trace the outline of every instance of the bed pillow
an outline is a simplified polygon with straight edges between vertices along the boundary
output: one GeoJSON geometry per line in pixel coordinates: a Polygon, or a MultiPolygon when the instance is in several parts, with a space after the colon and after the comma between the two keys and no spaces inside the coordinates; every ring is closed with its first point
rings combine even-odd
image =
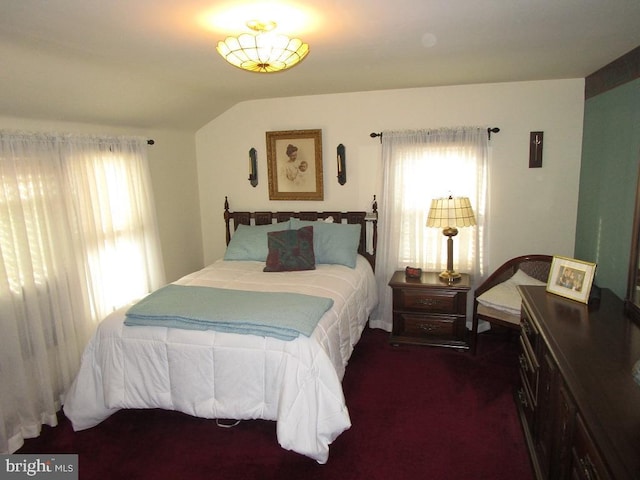
{"type": "Polygon", "coordinates": [[[288,220],[287,222],[277,223],[257,226],[240,224],[233,234],[225,252],[224,260],[243,260],[266,261],[268,253],[268,243],[267,236],[269,232],[288,230],[290,227],[288,220]]]}
{"type": "Polygon", "coordinates": [[[288,230],[272,232],[268,232],[268,255],[266,261],[265,272],[277,272],[290,271],[311,270],[315,269],[315,259],[313,247],[314,229],[312,225],[295,230],[288,230]]]}
{"type": "Polygon", "coordinates": [[[507,280],[493,287],[479,296],[477,300],[482,305],[515,315],[519,315],[521,308],[521,298],[517,290],[517,285],[546,285],[546,283],[538,280],[528,275],[521,270],[517,270],[515,274],[507,280]]]}
{"type": "Polygon", "coordinates": [[[351,268],[355,268],[357,259],[361,228],[360,224],[329,223],[322,221],[304,221],[294,218],[290,220],[291,224],[291,229],[297,229],[306,226],[314,226],[313,243],[316,264],[340,264],[351,268]]]}

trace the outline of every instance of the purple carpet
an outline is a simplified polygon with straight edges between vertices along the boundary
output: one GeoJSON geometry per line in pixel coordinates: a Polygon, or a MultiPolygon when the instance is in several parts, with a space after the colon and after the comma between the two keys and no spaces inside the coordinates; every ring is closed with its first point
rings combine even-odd
{"type": "Polygon", "coordinates": [[[79,478],[83,480],[112,478],[170,480],[185,479],[271,479],[275,480],[350,479],[455,479],[532,480],[532,473],[512,394],[517,375],[516,343],[496,335],[481,335],[477,356],[448,349],[413,346],[390,346],[386,332],[366,329],[351,358],[343,384],[352,424],[331,446],[329,460],[326,466],[278,446],[274,421],[245,421],[230,430],[217,427],[215,421],[195,418],[180,413],[157,410],[121,411],[94,428],[74,433],[68,421],[61,415],[59,427],[45,427],[41,436],[27,441],[19,453],[77,453],[79,457],[79,478]]]}

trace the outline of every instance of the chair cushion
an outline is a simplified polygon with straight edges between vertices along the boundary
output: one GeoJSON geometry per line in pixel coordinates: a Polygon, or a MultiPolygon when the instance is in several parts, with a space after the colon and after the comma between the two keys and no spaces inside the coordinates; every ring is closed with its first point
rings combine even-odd
{"type": "Polygon", "coordinates": [[[519,325],[520,321],[520,315],[519,313],[515,315],[510,313],[483,305],[479,304],[477,309],[477,313],[480,318],[488,317],[492,319],[497,319],[507,323],[515,325],[519,325]]]}
{"type": "Polygon", "coordinates": [[[476,298],[479,304],[508,314],[517,316],[519,323],[519,319],[521,304],[521,298],[517,290],[517,285],[545,285],[547,284],[528,275],[519,269],[511,278],[501,283],[496,285],[476,298]]]}

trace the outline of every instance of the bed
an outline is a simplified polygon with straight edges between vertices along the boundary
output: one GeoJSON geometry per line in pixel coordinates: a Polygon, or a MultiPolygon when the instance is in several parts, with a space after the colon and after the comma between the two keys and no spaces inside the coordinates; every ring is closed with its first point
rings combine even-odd
{"type": "MultiPolygon", "coordinates": [[[[377,219],[375,199],[372,212],[232,212],[225,198],[226,250],[224,258],[171,284],[171,296],[184,290],[198,295],[223,294],[235,295],[219,311],[236,310],[252,305],[269,314],[268,304],[274,306],[272,318],[290,313],[289,295],[297,300],[314,299],[325,304],[311,328],[304,322],[309,334],[290,332],[298,327],[295,319],[282,330],[259,332],[237,330],[236,323],[210,320],[204,326],[199,316],[193,327],[164,323],[145,323],[149,317],[135,314],[147,300],[168,292],[154,292],[141,301],[118,310],[103,320],[85,350],[78,375],[64,398],[64,411],[76,431],[93,427],[121,409],[157,408],[180,411],[197,417],[230,420],[264,419],[275,421],[278,441],[281,446],[323,463],[327,463],[330,444],[351,425],[341,383],[350,356],[378,299],[374,277],[377,219]],[[308,259],[301,253],[303,267],[291,268],[288,256],[282,252],[283,239],[297,239],[297,248],[307,251],[309,241],[313,244],[314,266],[304,266],[308,259]],[[285,304],[287,312],[277,309],[285,304]]],[[[168,311],[179,303],[197,307],[199,300],[178,301],[169,295],[168,311]]],[[[238,322],[253,328],[260,322],[251,320],[238,322]]],[[[306,312],[296,310],[294,316],[306,316],[306,312]]]]}

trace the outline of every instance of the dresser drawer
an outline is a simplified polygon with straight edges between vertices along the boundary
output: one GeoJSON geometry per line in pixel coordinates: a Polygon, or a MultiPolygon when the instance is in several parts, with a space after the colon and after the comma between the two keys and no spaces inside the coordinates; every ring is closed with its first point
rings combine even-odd
{"type": "Polygon", "coordinates": [[[399,310],[424,311],[431,313],[449,313],[454,314],[466,312],[466,292],[453,291],[449,290],[445,291],[436,291],[435,289],[428,291],[417,289],[405,289],[398,290],[394,296],[394,309],[399,310]]]}
{"type": "Polygon", "coordinates": [[[607,480],[611,478],[605,465],[593,441],[586,428],[580,415],[576,415],[576,425],[573,444],[571,451],[571,464],[572,478],[580,480],[607,480]]]}
{"type": "Polygon", "coordinates": [[[535,407],[531,393],[528,386],[527,382],[522,374],[521,370],[518,385],[515,391],[516,403],[521,413],[524,417],[525,421],[523,426],[526,428],[528,437],[532,437],[534,428],[535,411],[535,407]]]}
{"type": "Polygon", "coordinates": [[[521,333],[524,338],[524,342],[528,347],[533,356],[537,351],[537,347],[539,339],[539,333],[535,325],[531,320],[530,314],[523,304],[521,312],[521,333]]]}
{"type": "Polygon", "coordinates": [[[521,335],[519,339],[519,354],[518,359],[521,376],[533,399],[537,399],[538,391],[539,365],[528,343],[526,335],[521,335]]]}

